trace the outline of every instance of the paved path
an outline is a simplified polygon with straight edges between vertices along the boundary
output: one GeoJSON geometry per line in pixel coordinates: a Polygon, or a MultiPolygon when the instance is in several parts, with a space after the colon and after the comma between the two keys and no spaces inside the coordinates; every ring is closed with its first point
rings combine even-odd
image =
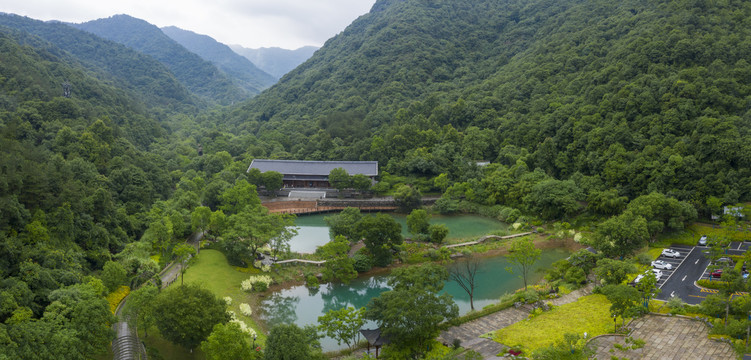
{"type": "Polygon", "coordinates": [[[628,327],[633,330],[630,336],[634,339],[641,339],[646,341],[645,346],[640,349],[625,351],[616,349],[610,353],[614,343],[624,344],[624,336],[609,336],[593,339],[597,350],[596,359],[607,360],[614,356],[630,359],[682,360],[686,359],[709,360],[736,359],[735,353],[729,344],[708,339],[708,327],[702,322],[682,317],[671,317],[655,315],[647,315],[633,321],[628,327]]]}
{"type": "MultiPolygon", "coordinates": [[[[511,307],[483,317],[449,329],[441,333],[438,340],[449,345],[453,343],[454,339],[460,339],[462,347],[474,350],[480,353],[484,359],[500,359],[495,355],[504,350],[505,346],[492,340],[479,337],[492,331],[504,328],[510,325],[527,318],[529,313],[529,308],[524,306],[519,308],[511,307]]],[[[594,285],[590,284],[585,287],[555,299],[549,300],[552,304],[557,306],[569,303],[575,301],[580,297],[590,294],[593,286],[594,285]]]]}

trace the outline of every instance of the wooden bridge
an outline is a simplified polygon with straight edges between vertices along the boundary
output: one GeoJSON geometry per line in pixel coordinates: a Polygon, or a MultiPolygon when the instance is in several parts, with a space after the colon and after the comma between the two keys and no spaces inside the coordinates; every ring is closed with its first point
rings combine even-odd
{"type": "Polygon", "coordinates": [[[306,264],[313,264],[319,266],[327,262],[325,261],[327,260],[316,261],[312,260],[298,259],[287,259],[289,260],[276,261],[275,264],[285,264],[292,263],[296,262],[306,264]]]}
{"type": "Polygon", "coordinates": [[[501,240],[508,239],[525,236],[533,234],[533,232],[527,232],[523,233],[515,234],[505,236],[491,235],[484,236],[477,240],[473,241],[456,244],[446,245],[442,247],[446,248],[454,248],[458,247],[474,245],[479,244],[485,241],[490,239],[501,240]]]}
{"type": "Polygon", "coordinates": [[[397,209],[396,203],[392,200],[364,200],[360,201],[342,200],[330,200],[304,200],[280,201],[266,202],[261,205],[268,208],[270,213],[301,214],[310,214],[332,212],[337,212],[343,210],[348,207],[355,207],[365,212],[384,211],[393,211],[397,209]]]}

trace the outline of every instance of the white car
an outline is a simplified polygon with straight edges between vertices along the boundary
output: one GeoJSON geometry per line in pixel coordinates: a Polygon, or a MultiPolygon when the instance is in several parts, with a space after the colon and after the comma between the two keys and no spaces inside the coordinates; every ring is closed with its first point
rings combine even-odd
{"type": "Polygon", "coordinates": [[[661,279],[662,275],[662,271],[658,269],[652,269],[652,270],[655,275],[657,281],[659,281],[661,279]]]}
{"type": "Polygon", "coordinates": [[[702,235],[699,240],[698,243],[700,246],[706,246],[707,244],[707,240],[708,240],[706,235],[702,235]]]}
{"type": "Polygon", "coordinates": [[[668,257],[676,258],[680,256],[680,253],[672,249],[665,249],[662,251],[662,255],[668,257]]]}
{"type": "Polygon", "coordinates": [[[665,261],[661,260],[655,260],[657,261],[652,261],[651,264],[654,268],[659,269],[672,270],[672,265],[669,263],[665,261]]]}
{"type": "MultiPolygon", "coordinates": [[[[661,270],[657,269],[652,269],[652,271],[654,274],[657,281],[661,280],[662,274],[661,270]]],[[[646,274],[647,273],[643,274],[640,274],[634,279],[634,283],[638,283],[646,274]]]]}

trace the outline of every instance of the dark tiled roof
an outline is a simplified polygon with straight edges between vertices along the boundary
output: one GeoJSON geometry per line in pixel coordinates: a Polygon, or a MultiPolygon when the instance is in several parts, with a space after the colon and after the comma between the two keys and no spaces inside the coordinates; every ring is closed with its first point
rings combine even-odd
{"type": "Polygon", "coordinates": [[[390,343],[390,340],[386,337],[381,335],[380,327],[372,330],[368,329],[361,329],[360,332],[372,346],[380,346],[385,345],[390,343]]]}
{"type": "Polygon", "coordinates": [[[285,175],[322,176],[328,176],[331,171],[336,168],[342,168],[346,170],[349,175],[362,174],[368,176],[378,176],[378,161],[313,161],[291,160],[276,160],[254,159],[248,169],[256,168],[262,172],[271,171],[275,171],[285,175]]]}

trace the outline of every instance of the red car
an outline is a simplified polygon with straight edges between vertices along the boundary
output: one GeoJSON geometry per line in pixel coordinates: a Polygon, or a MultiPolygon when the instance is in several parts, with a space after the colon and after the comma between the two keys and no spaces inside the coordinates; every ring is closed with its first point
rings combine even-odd
{"type": "Polygon", "coordinates": [[[723,270],[721,269],[716,269],[710,273],[710,276],[716,278],[720,278],[722,276],[723,272],[723,270]]]}

